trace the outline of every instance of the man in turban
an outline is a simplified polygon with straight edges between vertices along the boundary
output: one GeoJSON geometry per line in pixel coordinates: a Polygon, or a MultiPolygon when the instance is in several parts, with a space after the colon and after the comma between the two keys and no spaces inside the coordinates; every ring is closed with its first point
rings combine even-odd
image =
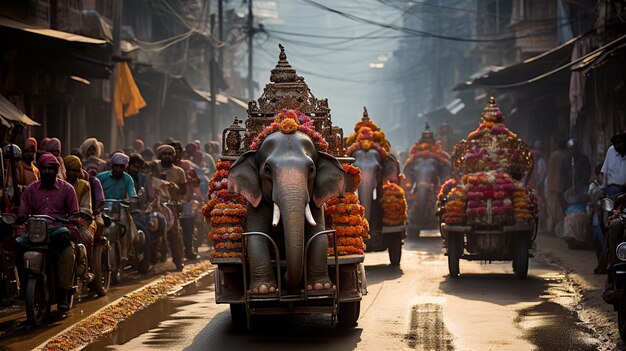
{"type": "MultiPolygon", "coordinates": [[[[82,164],[79,158],[73,155],[69,155],[63,158],[67,174],[67,182],[71,184],[74,187],[78,201],[79,206],[79,210],[92,216],[94,215],[92,207],[91,194],[91,189],[88,181],[80,178],[82,171],[82,164]]],[[[87,255],[86,259],[90,259],[91,254],[93,247],[94,234],[96,230],[96,224],[93,220],[90,224],[82,223],[79,229],[79,242],[83,244],[87,250],[87,255]]],[[[85,275],[82,277],[84,281],[88,283],[93,279],[93,275],[86,270],[85,271],[85,275]]],[[[87,268],[87,262],[82,262],[86,266],[87,268]]]]}
{"type": "MultiPolygon", "coordinates": [[[[43,154],[38,160],[38,167],[41,172],[41,179],[30,184],[23,192],[18,216],[23,217],[34,215],[48,215],[52,217],[64,217],[78,211],[78,204],[74,188],[67,182],[57,177],[60,165],[58,158],[51,154],[43,154]]],[[[60,292],[57,296],[57,309],[62,312],[67,312],[69,308],[69,300],[75,262],[74,251],[70,241],[73,236],[74,240],[78,235],[74,227],[67,228],[55,223],[49,223],[49,236],[56,263],[57,284],[60,292]]],[[[31,244],[27,234],[19,236],[16,240],[16,249],[19,253],[16,263],[21,267],[23,260],[21,256],[28,250],[31,244]]],[[[23,281],[27,282],[22,268],[21,270],[23,281]]]]}
{"type": "MultiPolygon", "coordinates": [[[[117,152],[112,155],[110,161],[112,170],[99,173],[97,177],[100,181],[102,185],[106,199],[113,199],[120,200],[128,198],[133,198],[137,197],[132,177],[125,171],[129,162],[129,157],[121,152],[117,152]]],[[[135,235],[134,233],[136,229],[130,214],[127,209],[121,213],[122,217],[121,221],[127,226],[132,234],[123,236],[122,241],[122,261],[126,261],[128,257],[128,252],[129,242],[135,235]]]]}
{"type": "Polygon", "coordinates": [[[88,138],[82,143],[80,147],[81,153],[84,157],[84,161],[83,163],[84,167],[87,172],[96,174],[102,172],[106,169],[106,161],[101,159],[102,149],[101,145],[96,138],[88,138]]]}
{"type": "Polygon", "coordinates": [[[56,157],[60,166],[57,175],[59,178],[64,180],[67,179],[66,172],[61,155],[62,151],[61,141],[55,137],[46,141],[42,148],[56,157]]]}
{"type": "MultiPolygon", "coordinates": [[[[157,148],[156,153],[159,160],[157,164],[157,172],[160,178],[167,181],[171,184],[170,195],[173,200],[180,202],[183,198],[187,191],[187,181],[185,172],[182,168],[175,165],[176,149],[170,145],[164,144],[157,148]]],[[[180,209],[176,209],[176,213],[174,214],[175,222],[171,229],[167,233],[167,237],[169,244],[173,261],[179,271],[183,269],[183,264],[182,260],[183,254],[183,242],[179,227],[178,220],[180,209]]]]}
{"type": "Polygon", "coordinates": [[[35,154],[37,151],[37,142],[35,138],[30,137],[26,141],[23,148],[22,153],[22,157],[18,164],[18,178],[17,176],[18,185],[27,186],[36,181],[40,179],[40,173],[34,162],[35,158],[35,154]]]}

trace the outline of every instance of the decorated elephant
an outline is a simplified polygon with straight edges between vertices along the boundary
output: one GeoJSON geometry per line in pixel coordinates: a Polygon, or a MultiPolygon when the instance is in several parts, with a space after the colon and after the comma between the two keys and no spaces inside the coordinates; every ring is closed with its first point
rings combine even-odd
{"type": "Polygon", "coordinates": [[[441,185],[452,176],[450,160],[448,153],[443,150],[440,142],[436,142],[432,132],[427,124],[420,140],[411,147],[409,157],[405,163],[403,173],[405,175],[408,191],[407,197],[409,201],[409,225],[408,229],[409,233],[415,233],[419,236],[421,229],[433,229],[437,227],[437,219],[435,215],[435,207],[437,191],[441,185]]]}
{"type": "MultiPolygon", "coordinates": [[[[311,236],[325,229],[323,204],[331,198],[343,195],[345,172],[337,159],[325,152],[327,145],[321,135],[314,130],[310,119],[297,110],[284,110],[277,115],[274,123],[254,140],[249,151],[240,156],[232,166],[228,175],[228,190],[244,196],[248,203],[246,222],[248,232],[256,231],[270,234],[279,245],[282,257],[286,258],[286,271],[283,285],[292,290],[303,285],[303,273],[307,274],[308,290],[330,289],[332,285],[328,272],[327,260],[328,238],[322,235],[313,240],[308,252],[308,272],[303,272],[304,245],[311,236]]],[[[249,236],[247,245],[250,267],[251,293],[265,294],[275,292],[277,287],[276,278],[271,263],[271,249],[266,239],[259,236],[249,236]]]]}
{"type": "MultiPolygon", "coordinates": [[[[368,251],[380,251],[389,248],[392,264],[399,264],[401,252],[401,235],[393,236],[393,243],[390,242],[389,237],[382,235],[383,227],[390,224],[385,222],[385,215],[391,215],[384,212],[383,203],[385,184],[399,183],[400,177],[400,166],[395,156],[391,154],[389,142],[385,138],[384,133],[370,120],[366,108],[363,117],[355,126],[355,133],[349,136],[347,140],[347,154],[355,158],[353,165],[360,169],[362,180],[358,188],[358,194],[359,202],[365,207],[365,216],[369,223],[370,229],[370,238],[366,243],[368,251]]],[[[398,224],[404,224],[406,210],[401,215],[398,224]]],[[[403,193],[400,200],[404,201],[403,193]]]]}

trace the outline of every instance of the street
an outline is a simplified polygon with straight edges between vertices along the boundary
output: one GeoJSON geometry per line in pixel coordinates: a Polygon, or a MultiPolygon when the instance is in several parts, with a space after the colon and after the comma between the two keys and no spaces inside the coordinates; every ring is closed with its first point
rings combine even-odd
{"type": "Polygon", "coordinates": [[[332,326],[328,316],[267,317],[254,320],[254,329],[249,332],[234,330],[227,305],[214,305],[213,286],[202,287],[198,293],[172,299],[131,319],[110,337],[98,344],[92,345],[88,350],[127,350],[131,349],[188,350],[226,349],[243,350],[321,350],[534,350],[596,350],[602,346],[591,327],[579,320],[576,310],[582,295],[567,278],[562,267],[548,263],[542,254],[531,260],[529,275],[524,281],[514,278],[509,262],[483,265],[477,262],[461,261],[462,276],[458,279],[449,278],[447,272],[447,260],[441,248],[441,239],[432,232],[426,237],[406,240],[401,268],[389,266],[387,252],[367,253],[366,260],[369,294],[363,298],[358,328],[343,332],[332,326]]]}

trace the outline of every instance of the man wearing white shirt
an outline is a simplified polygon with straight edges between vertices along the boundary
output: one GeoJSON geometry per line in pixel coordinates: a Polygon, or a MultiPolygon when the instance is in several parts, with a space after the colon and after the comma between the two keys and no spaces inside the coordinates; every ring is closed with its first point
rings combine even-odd
{"type": "Polygon", "coordinates": [[[603,179],[602,190],[606,196],[614,200],[618,196],[626,192],[626,132],[622,132],[613,136],[611,139],[612,146],[608,150],[602,168],[603,179]]]}

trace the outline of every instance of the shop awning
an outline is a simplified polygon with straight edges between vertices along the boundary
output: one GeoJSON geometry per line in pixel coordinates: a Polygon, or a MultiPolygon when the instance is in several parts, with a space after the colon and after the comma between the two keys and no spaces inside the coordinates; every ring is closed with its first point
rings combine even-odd
{"type": "Polygon", "coordinates": [[[39,126],[40,124],[34,121],[16,107],[7,99],[4,96],[0,95],[0,117],[11,122],[21,123],[28,126],[39,126]]]}
{"type": "Polygon", "coordinates": [[[7,18],[0,16],[0,26],[11,28],[28,32],[61,40],[80,43],[89,44],[102,45],[108,43],[104,40],[98,39],[52,29],[44,28],[40,28],[7,18]]]}
{"type": "Polygon", "coordinates": [[[0,16],[0,37],[2,38],[3,46],[17,49],[20,55],[20,61],[25,65],[46,73],[77,76],[89,78],[109,79],[112,70],[111,57],[111,47],[106,40],[98,39],[76,34],[45,28],[41,28],[0,16]]]}
{"type": "Polygon", "coordinates": [[[571,59],[571,53],[574,44],[581,36],[574,38],[563,44],[541,54],[517,64],[512,65],[498,71],[495,71],[460,85],[454,89],[458,90],[479,88],[504,89],[521,87],[548,78],[553,78],[558,74],[563,74],[563,78],[569,78],[570,69],[581,69],[618,50],[624,47],[626,43],[626,34],[611,42],[573,61],[571,59]]]}

